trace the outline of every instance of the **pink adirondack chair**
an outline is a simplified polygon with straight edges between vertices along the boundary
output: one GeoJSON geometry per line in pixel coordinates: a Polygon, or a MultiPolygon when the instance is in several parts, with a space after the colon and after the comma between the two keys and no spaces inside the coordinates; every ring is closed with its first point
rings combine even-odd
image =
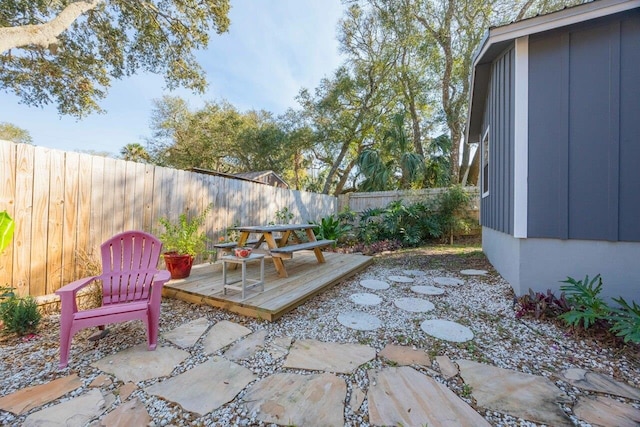
{"type": "Polygon", "coordinates": [[[75,333],[82,329],[92,327],[138,319],[145,323],[147,331],[148,350],[155,350],[157,343],[162,286],[171,278],[167,270],[158,270],[157,266],[162,247],[161,242],[153,235],[140,231],[127,231],[114,236],[101,245],[102,275],[79,279],[55,291],[61,298],[60,342],[60,369],[67,367],[71,341],[75,333]],[[97,280],[102,280],[102,307],[79,311],[76,302],[76,295],[79,290],[97,280]]]}

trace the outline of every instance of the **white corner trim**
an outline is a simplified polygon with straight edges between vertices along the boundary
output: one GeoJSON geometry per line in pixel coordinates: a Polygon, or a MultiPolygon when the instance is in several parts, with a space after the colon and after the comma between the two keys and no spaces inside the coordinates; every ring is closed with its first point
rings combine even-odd
{"type": "MultiPolygon", "coordinates": [[[[490,193],[488,183],[487,186],[487,192],[483,191],[485,185],[484,180],[484,142],[488,135],[490,130],[490,126],[487,126],[486,130],[483,132],[481,140],[478,148],[480,151],[481,157],[480,174],[482,178],[481,181],[481,198],[483,199],[489,196],[490,193]]],[[[492,149],[491,145],[491,141],[489,139],[489,151],[488,155],[490,159],[490,154],[492,149]]],[[[491,165],[489,160],[488,177],[491,173],[491,165]]]]}
{"type": "Polygon", "coordinates": [[[528,204],[528,74],[529,66],[528,57],[529,37],[525,36],[515,40],[515,63],[514,116],[514,238],[527,238],[528,204]]]}

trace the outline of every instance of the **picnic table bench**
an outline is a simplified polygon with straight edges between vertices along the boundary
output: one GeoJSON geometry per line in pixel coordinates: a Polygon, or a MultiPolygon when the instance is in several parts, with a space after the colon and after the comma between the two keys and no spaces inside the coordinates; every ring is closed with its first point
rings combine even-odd
{"type": "Polygon", "coordinates": [[[271,255],[275,257],[286,258],[288,259],[292,257],[294,252],[304,250],[326,247],[335,243],[335,240],[316,240],[297,244],[284,246],[271,249],[270,250],[271,255]]]}

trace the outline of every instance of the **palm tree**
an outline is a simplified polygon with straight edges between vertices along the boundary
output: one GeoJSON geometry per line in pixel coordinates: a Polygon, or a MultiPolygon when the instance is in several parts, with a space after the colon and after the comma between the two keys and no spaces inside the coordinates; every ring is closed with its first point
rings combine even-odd
{"type": "Polygon", "coordinates": [[[150,156],[146,150],[141,144],[137,143],[131,143],[124,146],[120,151],[122,159],[130,161],[145,163],[150,160],[150,156]]]}
{"type": "Polygon", "coordinates": [[[405,131],[405,116],[402,112],[393,116],[391,126],[384,134],[379,149],[369,148],[362,151],[358,158],[358,165],[360,173],[365,177],[359,188],[363,191],[381,191],[393,189],[407,189],[420,180],[425,170],[424,157],[412,151],[413,146],[405,131]]]}

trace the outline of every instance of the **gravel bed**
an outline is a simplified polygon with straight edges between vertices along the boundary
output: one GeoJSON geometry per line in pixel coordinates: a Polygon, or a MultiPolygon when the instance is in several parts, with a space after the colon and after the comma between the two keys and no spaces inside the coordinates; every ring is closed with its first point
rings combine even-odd
{"type": "MultiPolygon", "coordinates": [[[[424,248],[376,256],[376,262],[363,272],[317,296],[273,323],[239,316],[216,309],[167,299],[162,302],[161,334],[194,319],[206,316],[212,324],[223,319],[237,322],[255,331],[264,329],[268,330],[267,345],[276,338],[288,336],[295,340],[306,339],[344,343],[366,344],[380,351],[388,344],[406,345],[427,350],[430,356],[447,355],[453,360],[463,358],[549,378],[575,401],[578,396],[588,394],[562,381],[558,373],[567,368],[584,368],[611,376],[640,388],[640,367],[632,351],[604,347],[596,340],[574,336],[550,322],[515,318],[514,295],[510,287],[473,248],[449,254],[433,253],[424,248]],[[475,335],[474,340],[463,343],[446,342],[429,336],[420,329],[420,324],[426,319],[444,319],[454,321],[469,327],[475,335]],[[372,331],[353,330],[341,325],[337,320],[338,315],[348,311],[357,311],[374,315],[382,321],[382,327],[372,331]],[[460,278],[466,283],[458,286],[441,286],[446,292],[442,295],[421,295],[410,290],[413,285],[435,286],[434,277],[460,278]],[[408,297],[428,299],[436,308],[424,314],[397,309],[393,300],[408,297]],[[383,299],[379,305],[358,305],[349,296],[357,293],[372,293],[383,299]],[[391,285],[387,290],[370,290],[358,283],[364,279],[385,280],[391,285]],[[457,273],[464,268],[478,268],[490,270],[487,276],[464,276],[457,273]],[[411,284],[388,280],[388,276],[408,276],[414,279],[411,284]]],[[[91,363],[133,345],[145,342],[145,330],[141,322],[128,322],[112,326],[108,336],[96,343],[86,340],[93,330],[80,331],[73,340],[69,369],[57,371],[59,314],[44,317],[38,337],[31,340],[4,337],[0,345],[0,396],[76,372],[82,379],[83,387],[48,405],[52,405],[84,393],[93,379],[100,373],[91,363]]],[[[155,425],[195,426],[264,425],[239,402],[248,389],[244,389],[233,401],[202,417],[198,417],[174,404],[146,393],[142,390],[158,380],[137,382],[138,389],[132,394],[143,402],[155,425]]],[[[285,357],[274,359],[265,348],[253,358],[239,363],[248,368],[260,379],[277,372],[308,372],[282,367],[285,357]]],[[[385,367],[385,361],[378,358],[347,375],[339,374],[347,383],[347,403],[355,387],[368,390],[367,369],[385,367]]],[[[459,376],[447,381],[439,375],[435,361],[433,369],[419,368],[422,372],[445,384],[475,408],[475,403],[459,376]]],[[[536,426],[536,424],[493,411],[476,408],[493,426],[536,426]]],[[[191,355],[172,372],[172,377],[208,359],[200,339],[189,351],[191,355]]],[[[367,399],[358,411],[345,406],[345,426],[368,426],[367,399]]],[[[0,410],[0,425],[20,425],[27,415],[17,416],[0,410]]],[[[588,425],[574,420],[571,403],[563,408],[576,425],[588,425]]],[[[113,384],[105,388],[115,392],[123,383],[113,377],[113,384]]],[[[161,336],[159,345],[173,346],[161,336]]],[[[112,406],[120,404],[118,396],[112,406]]]]}

